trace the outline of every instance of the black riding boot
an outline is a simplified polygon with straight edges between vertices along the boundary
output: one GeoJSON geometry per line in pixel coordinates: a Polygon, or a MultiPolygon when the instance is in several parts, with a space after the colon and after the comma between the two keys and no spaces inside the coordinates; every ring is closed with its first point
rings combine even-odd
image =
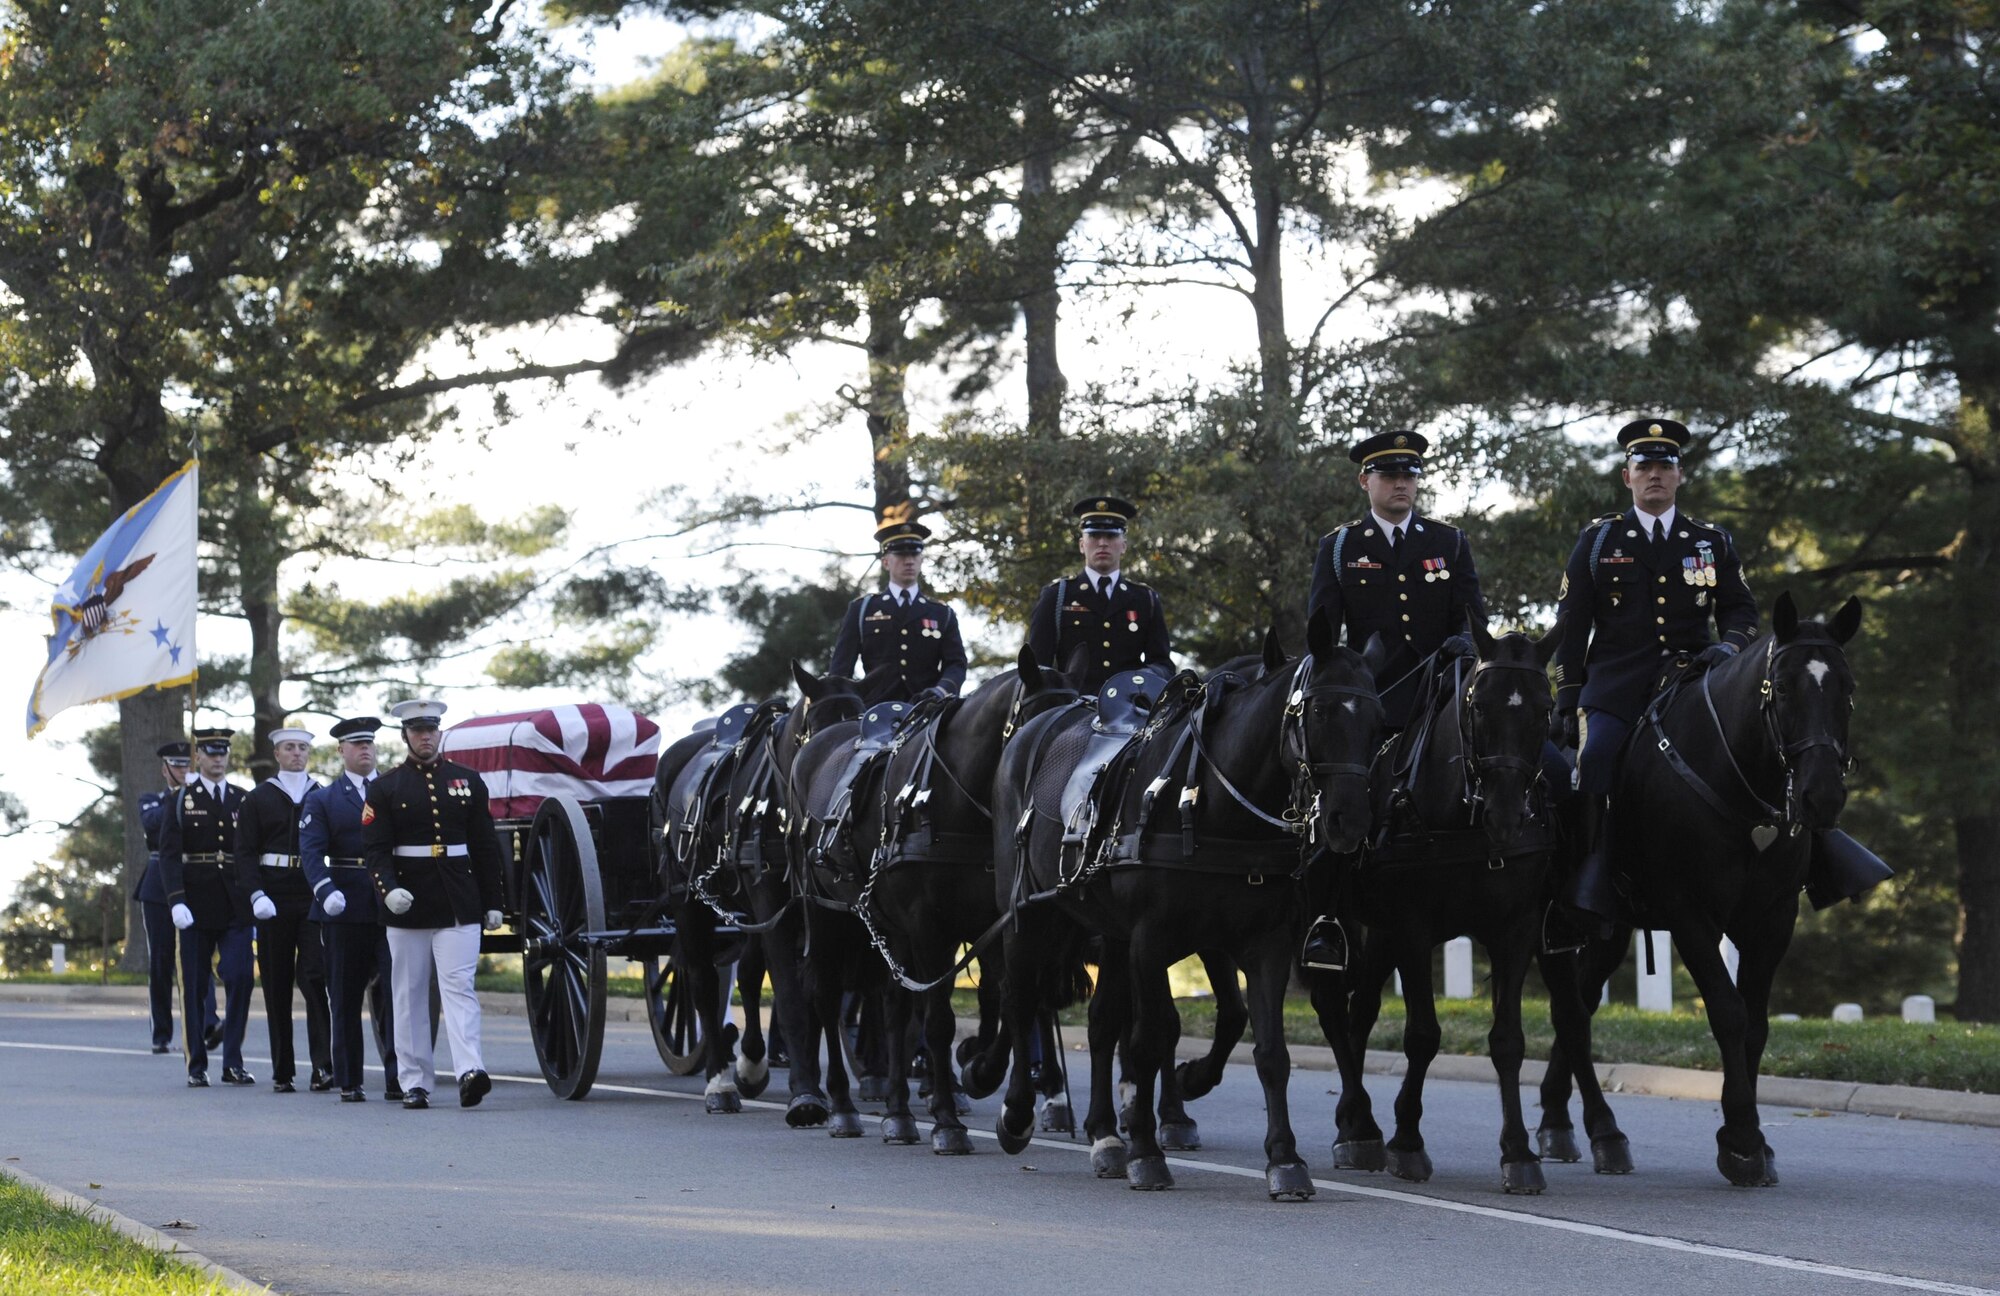
{"type": "Polygon", "coordinates": [[[1327,914],[1316,918],[1310,926],[1301,950],[1300,961],[1306,967],[1320,970],[1343,971],[1347,965],[1349,948],[1347,937],[1337,915],[1327,914]]]}
{"type": "Polygon", "coordinates": [[[1581,948],[1590,937],[1607,937],[1617,915],[1607,851],[1607,798],[1597,794],[1579,794],[1575,799],[1576,816],[1572,855],[1577,861],[1563,882],[1558,899],[1551,903],[1544,921],[1544,949],[1553,954],[1581,948]]]}
{"type": "Polygon", "coordinates": [[[1815,910],[1822,910],[1843,900],[1857,899],[1875,886],[1893,876],[1893,870],[1883,861],[1845,832],[1835,829],[1813,832],[1805,894],[1815,910]]]}

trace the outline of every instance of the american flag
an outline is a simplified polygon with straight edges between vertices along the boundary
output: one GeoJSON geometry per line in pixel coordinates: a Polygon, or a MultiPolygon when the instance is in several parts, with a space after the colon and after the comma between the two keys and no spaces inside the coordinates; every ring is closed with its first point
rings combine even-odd
{"type": "Polygon", "coordinates": [[[585,703],[500,715],[473,717],[446,730],[441,747],[451,758],[479,772],[488,786],[491,811],[496,820],[530,818],[548,795],[563,791],[581,800],[649,795],[658,760],[660,731],[653,721],[620,705],[585,703]]]}

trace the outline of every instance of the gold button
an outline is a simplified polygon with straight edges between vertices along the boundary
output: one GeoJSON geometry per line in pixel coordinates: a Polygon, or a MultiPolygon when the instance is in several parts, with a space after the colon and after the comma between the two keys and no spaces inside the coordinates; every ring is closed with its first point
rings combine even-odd
{"type": "Polygon", "coordinates": [[[1666,577],[1663,575],[1657,578],[1659,583],[1666,584],[1666,577]]]}
{"type": "Polygon", "coordinates": [[[1409,597],[1407,593],[1399,593],[1399,599],[1406,602],[1409,597]]]}
{"type": "Polygon", "coordinates": [[[908,664],[906,659],[899,659],[899,664],[905,666],[908,664]]]}
{"type": "Polygon", "coordinates": [[[901,630],[901,634],[907,636],[908,630],[905,628],[901,630]]]}
{"type": "Polygon", "coordinates": [[[1102,666],[1109,667],[1111,664],[1108,659],[1107,659],[1102,662],[1102,666]]]}
{"type": "Polygon", "coordinates": [[[1663,605],[1666,601],[1665,596],[1656,597],[1656,603],[1663,605]]]}
{"type": "Polygon", "coordinates": [[[1656,624],[1664,625],[1666,619],[1662,616],[1656,618],[1656,624]]]}
{"type": "Polygon", "coordinates": [[[1409,614],[1402,614],[1401,619],[1406,622],[1410,620],[1409,614]]]}
{"type": "Polygon", "coordinates": [[[1102,641],[1102,646],[1107,648],[1111,646],[1110,641],[1102,641]]]}
{"type": "Polygon", "coordinates": [[[1407,633],[1406,632],[1405,637],[1406,641],[1410,641],[1412,638],[1411,634],[1407,633]]]}
{"type": "Polygon", "coordinates": [[[1399,574],[1397,578],[1399,582],[1403,582],[1407,581],[1407,574],[1399,574]]]}

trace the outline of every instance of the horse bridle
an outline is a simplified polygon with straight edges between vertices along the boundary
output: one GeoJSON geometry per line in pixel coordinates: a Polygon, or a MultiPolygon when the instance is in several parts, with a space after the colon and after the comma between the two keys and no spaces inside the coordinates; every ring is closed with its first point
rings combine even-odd
{"type": "Polygon", "coordinates": [[[1531,791],[1543,775],[1539,759],[1526,759],[1510,755],[1478,756],[1478,730],[1472,702],[1474,689],[1480,676],[1488,672],[1510,671],[1531,675],[1546,695],[1549,685],[1544,667],[1524,663],[1478,661],[1468,674],[1460,698],[1458,725],[1461,750],[1458,760],[1463,770],[1466,806],[1476,809],[1484,803],[1482,789],[1485,775],[1492,770],[1518,770],[1526,776],[1531,791]]]}
{"type": "Polygon", "coordinates": [[[1284,813],[1284,821],[1294,832],[1303,831],[1315,837],[1321,806],[1320,781],[1343,777],[1367,780],[1371,772],[1368,764],[1313,760],[1305,720],[1313,702],[1338,696],[1380,702],[1377,690],[1344,684],[1311,682],[1314,657],[1308,652],[1296,669],[1280,727],[1281,755],[1294,766],[1290,804],[1284,813]]]}
{"type": "Polygon", "coordinates": [[[1780,647],[1774,635],[1767,643],[1764,666],[1758,690],[1760,720],[1786,783],[1782,807],[1765,806],[1734,755],[1710,692],[1707,674],[1702,679],[1703,700],[1716,729],[1724,752],[1740,782],[1759,803],[1761,811],[1775,815],[1777,825],[1786,828],[1789,836],[1796,836],[1800,830],[1797,799],[1796,774],[1797,759],[1813,749],[1826,748],[1834,752],[1842,784],[1854,765],[1846,746],[1824,730],[1792,742],[1786,742],[1777,717],[1774,677],[1776,663],[1782,653],[1802,648],[1825,648],[1825,644],[1792,642],[1780,647]]]}

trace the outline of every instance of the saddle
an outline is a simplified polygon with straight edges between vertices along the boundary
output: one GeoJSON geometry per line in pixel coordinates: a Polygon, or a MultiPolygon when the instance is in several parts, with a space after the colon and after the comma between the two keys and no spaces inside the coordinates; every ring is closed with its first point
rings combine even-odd
{"type": "Polygon", "coordinates": [[[819,825],[808,857],[817,868],[835,868],[840,857],[838,848],[848,836],[856,789],[863,784],[864,776],[887,758],[903,725],[915,714],[916,707],[907,702],[884,702],[866,710],[858,720],[858,731],[851,748],[828,783],[815,779],[813,802],[825,809],[809,809],[809,814],[819,825]]]}
{"type": "Polygon", "coordinates": [[[758,709],[754,704],[743,703],[697,724],[692,732],[709,731],[710,741],[693,756],[676,776],[667,797],[669,820],[680,834],[691,836],[697,831],[703,817],[703,808],[712,790],[716,771],[735,748],[758,709]]]}
{"type": "Polygon", "coordinates": [[[1121,754],[1132,748],[1165,681],[1164,672],[1140,670],[1119,673],[1104,681],[1095,703],[1096,713],[1080,757],[1068,776],[1059,804],[1065,853],[1088,842],[1096,828],[1103,803],[1097,794],[1111,768],[1121,754]]]}

